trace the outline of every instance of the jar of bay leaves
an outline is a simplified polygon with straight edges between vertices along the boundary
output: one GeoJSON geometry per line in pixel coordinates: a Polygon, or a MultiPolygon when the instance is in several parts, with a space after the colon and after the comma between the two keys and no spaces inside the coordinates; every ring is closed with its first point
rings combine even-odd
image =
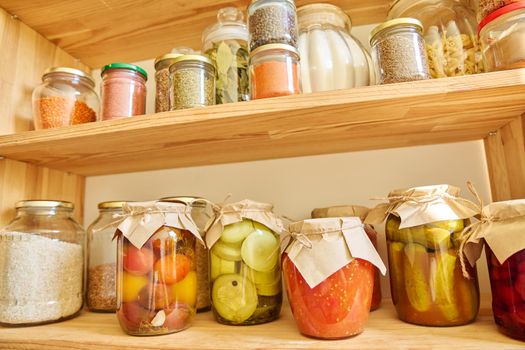
{"type": "Polygon", "coordinates": [[[219,10],[217,17],[217,22],[209,27],[204,31],[202,39],[203,43],[203,52],[214,62],[216,69],[216,104],[235,102],[248,101],[250,97],[248,71],[248,63],[249,59],[248,46],[248,30],[244,20],[243,12],[233,7],[228,7],[219,10]]]}

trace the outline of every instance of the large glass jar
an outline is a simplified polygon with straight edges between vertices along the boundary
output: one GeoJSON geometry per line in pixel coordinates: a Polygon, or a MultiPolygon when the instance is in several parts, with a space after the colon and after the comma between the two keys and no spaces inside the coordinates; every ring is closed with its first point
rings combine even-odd
{"type": "Polygon", "coordinates": [[[291,95],[300,93],[299,66],[299,52],[293,47],[288,45],[276,44],[269,44],[261,47],[250,53],[250,75],[252,99],[266,98],[291,95]]]}
{"type": "Polygon", "coordinates": [[[72,203],[59,201],[39,201],[29,200],[16,203],[17,214],[14,220],[0,232],[0,324],[6,326],[22,326],[56,322],[73,317],[81,310],[83,302],[84,244],[86,234],[72,216],[74,207],[72,203]]]}
{"type": "Polygon", "coordinates": [[[456,220],[435,222],[409,228],[399,229],[400,219],[392,214],[387,218],[386,229],[391,291],[393,301],[400,319],[406,322],[428,326],[454,326],[467,324],[475,320],[479,309],[479,290],[476,269],[467,264],[466,268],[472,279],[468,279],[463,276],[461,264],[458,254],[460,242],[460,235],[464,228],[470,224],[470,220],[456,220]]]}
{"type": "Polygon", "coordinates": [[[135,65],[124,63],[113,63],[103,67],[101,75],[102,77],[101,92],[102,106],[101,119],[106,120],[122,118],[145,114],[146,110],[146,88],[147,74],[145,70],[135,65]]]}
{"type": "Polygon", "coordinates": [[[470,2],[474,2],[474,8],[477,8],[477,15],[478,23],[482,22],[483,19],[499,9],[513,3],[517,3],[523,0],[479,0],[470,2]]]}
{"type": "Polygon", "coordinates": [[[479,33],[486,65],[488,71],[493,71],[522,68],[525,68],[525,1],[520,1],[501,8],[487,16],[479,25],[479,33]]]}
{"type": "Polygon", "coordinates": [[[122,214],[122,207],[124,202],[118,201],[112,201],[108,202],[98,203],[99,215],[95,221],[89,226],[87,231],[88,241],[88,255],[87,288],[87,306],[90,311],[99,312],[115,312],[117,304],[116,301],[116,257],[117,251],[116,242],[113,238],[115,233],[116,227],[115,223],[118,219],[118,216],[122,214]]]}
{"type": "Polygon", "coordinates": [[[76,69],[64,67],[55,67],[47,70],[42,77],[43,83],[34,89],[32,97],[33,103],[33,112],[35,129],[45,129],[92,122],[96,121],[99,110],[99,99],[94,89],[95,83],[92,77],[86,72],[76,69]]]}
{"type": "Polygon", "coordinates": [[[203,34],[203,51],[214,63],[216,70],[216,103],[220,104],[234,102],[249,101],[250,97],[250,92],[248,70],[249,55],[248,50],[248,31],[244,19],[243,12],[233,7],[230,7],[219,10],[217,17],[217,23],[207,28],[203,34]]]}
{"type": "Polygon", "coordinates": [[[425,46],[430,72],[433,78],[450,77],[484,72],[484,68],[482,56],[476,30],[477,25],[475,13],[470,7],[467,1],[463,0],[397,0],[392,5],[388,15],[389,19],[408,17],[416,18],[423,23],[425,46]]]}
{"type": "Polygon", "coordinates": [[[301,84],[303,93],[343,89],[371,85],[375,84],[375,72],[369,55],[359,42],[350,34],[351,26],[351,20],[339,7],[329,4],[311,4],[299,8],[297,12],[299,27],[299,41],[298,46],[301,58],[301,84]]]}

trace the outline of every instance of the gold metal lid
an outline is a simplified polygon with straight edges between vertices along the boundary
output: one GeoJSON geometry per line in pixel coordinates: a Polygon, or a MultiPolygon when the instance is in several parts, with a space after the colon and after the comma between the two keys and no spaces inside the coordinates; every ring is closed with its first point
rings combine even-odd
{"type": "Polygon", "coordinates": [[[272,50],[283,50],[288,51],[294,54],[299,58],[299,51],[294,47],[290,45],[284,44],[268,44],[259,47],[254,50],[250,53],[250,58],[254,56],[259,53],[272,50]]]}
{"type": "Polygon", "coordinates": [[[173,62],[175,59],[183,55],[184,54],[178,53],[167,53],[156,58],[154,62],[155,69],[157,69],[158,65],[163,62],[168,60],[173,62]]]}
{"type": "MultiPolygon", "coordinates": [[[[295,1],[293,0],[284,0],[293,6],[295,10],[296,6],[295,1]]],[[[249,6],[249,7],[260,1],[262,0],[252,0],[249,6]]]]}
{"type": "Polygon", "coordinates": [[[387,29],[400,26],[415,27],[418,31],[423,32],[424,28],[422,22],[414,18],[410,18],[399,18],[387,21],[375,27],[372,31],[369,38],[371,43],[375,36],[381,32],[387,29]]]}
{"type": "Polygon", "coordinates": [[[202,55],[194,54],[184,54],[174,59],[173,64],[171,65],[184,61],[193,61],[202,62],[210,65],[214,68],[214,65],[211,59],[206,56],[202,55]]]}
{"type": "Polygon", "coordinates": [[[44,73],[42,77],[42,81],[43,80],[49,75],[56,73],[64,73],[72,75],[74,75],[88,79],[95,86],[95,82],[92,76],[88,73],[81,70],[67,67],[51,67],[53,68],[48,68],[44,73]]]}
{"type": "Polygon", "coordinates": [[[16,209],[23,208],[60,208],[74,210],[74,204],[70,202],[65,201],[45,200],[24,200],[16,203],[15,206],[16,209]]]}
{"type": "Polygon", "coordinates": [[[121,209],[125,203],[129,202],[127,201],[105,201],[107,202],[102,202],[98,204],[98,209],[121,209]]]}
{"type": "Polygon", "coordinates": [[[204,208],[207,204],[203,197],[185,196],[172,196],[170,197],[165,197],[160,199],[161,202],[178,202],[186,204],[191,206],[192,207],[204,208]]]}

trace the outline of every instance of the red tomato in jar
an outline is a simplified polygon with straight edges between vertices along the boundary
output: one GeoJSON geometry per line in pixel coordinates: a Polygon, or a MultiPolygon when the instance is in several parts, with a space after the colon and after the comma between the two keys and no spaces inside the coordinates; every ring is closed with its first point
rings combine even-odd
{"type": "Polygon", "coordinates": [[[176,254],[172,255],[166,256],[156,261],[154,269],[159,278],[160,282],[167,284],[171,284],[176,283],[184,279],[188,273],[192,268],[192,262],[190,258],[183,254],[176,254]]]}
{"type": "Polygon", "coordinates": [[[138,301],[140,305],[146,309],[153,311],[154,310],[159,310],[167,308],[173,301],[173,297],[171,288],[164,284],[160,283],[153,284],[149,284],[141,290],[138,297],[138,301]]]}
{"type": "Polygon", "coordinates": [[[117,312],[117,317],[122,328],[127,332],[134,333],[139,332],[140,327],[142,323],[149,323],[153,315],[147,310],[142,307],[136,302],[130,303],[123,303],[121,307],[117,312]]]}
{"type": "Polygon", "coordinates": [[[525,274],[521,274],[517,276],[517,277],[514,284],[514,288],[518,296],[521,297],[521,300],[525,301],[525,274]]]}
{"type": "Polygon", "coordinates": [[[186,305],[180,304],[175,304],[166,310],[167,315],[164,325],[166,327],[170,330],[178,330],[176,331],[182,330],[190,326],[193,314],[193,313],[186,305]]]}
{"type": "Polygon", "coordinates": [[[125,270],[130,273],[136,275],[144,275],[148,273],[153,269],[154,261],[154,256],[153,252],[149,249],[145,247],[139,249],[134,246],[130,244],[125,246],[123,250],[123,265],[125,270]]]}

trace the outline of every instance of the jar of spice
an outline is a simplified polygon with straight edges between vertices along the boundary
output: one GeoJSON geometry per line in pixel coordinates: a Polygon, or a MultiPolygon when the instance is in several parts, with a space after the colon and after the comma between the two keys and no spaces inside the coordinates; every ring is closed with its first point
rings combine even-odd
{"type": "Polygon", "coordinates": [[[203,35],[203,50],[208,57],[212,60],[216,68],[216,104],[235,102],[248,101],[250,97],[248,70],[249,53],[248,52],[248,31],[244,19],[243,12],[233,7],[229,7],[220,10],[217,16],[218,22],[207,28],[203,35]]]}
{"type": "Polygon", "coordinates": [[[431,77],[428,65],[425,49],[425,44],[422,36],[423,26],[419,20],[411,18],[401,18],[388,21],[376,27],[372,32],[370,38],[372,53],[372,57],[375,64],[379,82],[381,84],[397,83],[410,81],[430,79],[431,77]]]}
{"type": "Polygon", "coordinates": [[[147,74],[145,70],[135,65],[124,63],[113,63],[103,67],[101,75],[102,77],[101,91],[102,105],[102,120],[108,120],[146,114],[146,88],[147,74]]]}
{"type": "Polygon", "coordinates": [[[298,94],[302,91],[300,90],[299,69],[299,53],[295,48],[289,45],[277,44],[270,44],[261,47],[250,53],[250,75],[252,99],[257,99],[298,94]]]}
{"type": "Polygon", "coordinates": [[[522,0],[478,0],[477,11],[477,18],[479,23],[486,17],[497,10],[513,3],[520,2],[522,0]]]}
{"type": "Polygon", "coordinates": [[[113,239],[116,228],[115,222],[122,213],[122,207],[125,202],[117,201],[112,201],[108,202],[98,203],[99,215],[95,221],[89,226],[87,231],[88,239],[88,260],[87,283],[87,306],[90,311],[99,312],[115,312],[117,304],[116,297],[116,256],[117,250],[116,243],[113,239]]]}
{"type": "Polygon", "coordinates": [[[156,86],[155,113],[170,111],[170,90],[171,86],[170,79],[170,73],[169,69],[171,65],[177,57],[181,56],[182,54],[170,53],[157,57],[154,64],[156,72],[155,74],[156,86]]]}
{"type": "Polygon", "coordinates": [[[248,21],[250,37],[250,52],[261,46],[269,44],[285,44],[297,48],[297,37],[298,39],[296,8],[294,0],[253,0],[248,8],[248,21]]]}
{"type": "Polygon", "coordinates": [[[0,231],[0,325],[11,326],[23,326],[55,322],[74,317],[81,310],[83,301],[84,244],[85,234],[81,227],[73,218],[73,203],[59,201],[42,201],[29,200],[16,203],[16,217],[12,222],[0,231]]]}
{"type": "Polygon", "coordinates": [[[43,83],[34,89],[32,97],[33,103],[33,112],[35,129],[45,129],[86,123],[96,121],[99,110],[99,99],[94,89],[95,83],[92,77],[86,72],[76,69],[64,67],[55,67],[47,70],[42,77],[43,83]]]}
{"type": "Polygon", "coordinates": [[[171,83],[172,85],[171,94],[171,110],[185,109],[188,108],[209,106],[215,104],[215,68],[212,61],[208,57],[196,54],[194,55],[183,55],[175,59],[170,68],[171,83]]]}
{"type": "Polygon", "coordinates": [[[525,1],[520,1],[501,8],[492,13],[483,19],[478,28],[480,38],[482,43],[483,53],[488,71],[493,71],[522,68],[525,68],[525,1]]]}

